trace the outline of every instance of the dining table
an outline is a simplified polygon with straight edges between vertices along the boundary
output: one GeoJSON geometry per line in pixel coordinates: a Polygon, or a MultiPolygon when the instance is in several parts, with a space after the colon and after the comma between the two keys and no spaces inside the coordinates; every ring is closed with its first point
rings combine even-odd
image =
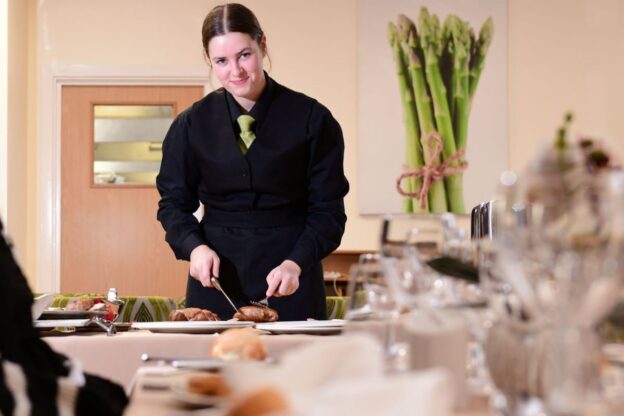
{"type": "MultiPolygon", "coordinates": [[[[128,407],[124,413],[125,416],[141,416],[145,415],[156,416],[174,415],[179,416],[193,415],[197,409],[183,402],[180,402],[170,387],[173,384],[183,383],[188,377],[198,373],[181,371],[177,372],[167,372],[164,367],[162,373],[155,373],[148,368],[143,367],[136,373],[128,407]]],[[[460,407],[455,409],[447,416],[486,416],[490,414],[488,400],[485,396],[473,396],[460,407]]],[[[225,413],[221,407],[214,407],[201,410],[202,416],[221,416],[225,413]]]]}
{"type": "MultiPolygon", "coordinates": [[[[80,362],[83,371],[110,379],[124,387],[130,399],[125,415],[134,416],[149,414],[151,416],[193,414],[193,408],[179,401],[170,387],[184,380],[198,370],[176,369],[164,360],[168,358],[183,359],[204,359],[209,357],[209,351],[219,337],[219,333],[163,333],[132,329],[109,336],[102,332],[78,332],[70,335],[64,334],[43,336],[43,340],[51,346],[54,350],[80,362]],[[151,356],[151,361],[145,361],[142,357],[151,356]]],[[[264,334],[260,336],[267,349],[268,357],[279,357],[287,352],[306,345],[334,338],[336,335],[296,334],[264,334]]],[[[483,416],[488,414],[487,400],[473,397],[453,412],[451,416],[483,416]]],[[[221,415],[224,411],[219,408],[205,410],[205,415],[221,415]]]]}
{"type": "MultiPolygon", "coordinates": [[[[51,346],[54,350],[80,362],[84,371],[109,379],[118,383],[128,390],[138,369],[146,364],[141,357],[145,355],[150,357],[198,359],[208,358],[211,347],[218,337],[218,333],[153,333],[146,330],[119,332],[113,336],[108,336],[101,332],[87,332],[65,335],[44,336],[43,340],[51,346]]],[[[322,338],[326,335],[295,334],[281,335],[261,335],[269,356],[276,357],[291,349],[322,338]]]]}

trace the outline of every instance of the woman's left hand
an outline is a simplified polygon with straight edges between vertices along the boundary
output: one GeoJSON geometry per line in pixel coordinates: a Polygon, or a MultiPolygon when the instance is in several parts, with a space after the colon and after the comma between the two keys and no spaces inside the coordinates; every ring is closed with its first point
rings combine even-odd
{"type": "Polygon", "coordinates": [[[299,277],[301,273],[301,268],[294,262],[290,260],[284,260],[281,264],[272,270],[267,277],[268,289],[266,293],[267,298],[272,296],[276,297],[292,295],[299,287],[299,277]]]}

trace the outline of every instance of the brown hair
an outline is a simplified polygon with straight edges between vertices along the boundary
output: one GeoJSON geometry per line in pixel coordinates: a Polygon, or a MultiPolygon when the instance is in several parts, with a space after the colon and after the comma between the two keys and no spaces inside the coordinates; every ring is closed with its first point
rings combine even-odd
{"type": "Polygon", "coordinates": [[[236,3],[230,3],[214,7],[205,18],[202,27],[202,42],[205,53],[209,58],[208,48],[208,44],[213,37],[224,35],[231,32],[238,32],[247,34],[262,47],[262,41],[264,33],[256,17],[252,11],[243,5],[236,3]]]}

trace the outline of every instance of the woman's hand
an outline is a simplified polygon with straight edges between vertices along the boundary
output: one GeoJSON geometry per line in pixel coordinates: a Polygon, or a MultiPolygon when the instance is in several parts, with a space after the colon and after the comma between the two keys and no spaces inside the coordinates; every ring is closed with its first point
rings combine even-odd
{"type": "Polygon", "coordinates": [[[267,297],[275,296],[276,297],[292,295],[299,287],[299,277],[301,273],[301,268],[294,262],[290,260],[285,260],[277,267],[270,272],[267,277],[268,289],[266,293],[267,297]]]}
{"type": "Polygon", "coordinates": [[[215,276],[218,277],[219,273],[220,260],[215,251],[211,249],[206,245],[199,245],[190,253],[190,275],[201,283],[205,287],[212,287],[211,280],[211,276],[215,276]]]}

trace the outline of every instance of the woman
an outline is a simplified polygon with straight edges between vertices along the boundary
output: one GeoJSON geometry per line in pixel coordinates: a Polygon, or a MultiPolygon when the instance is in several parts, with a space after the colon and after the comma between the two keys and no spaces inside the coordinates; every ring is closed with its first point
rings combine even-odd
{"type": "Polygon", "coordinates": [[[343,172],[344,143],[340,126],[325,107],[311,98],[282,86],[270,78],[263,70],[263,59],[267,54],[266,38],[254,14],[244,6],[234,3],[215,7],[207,16],[202,27],[203,45],[210,67],[222,85],[176,118],[164,140],[162,165],[156,183],[161,196],[157,217],[166,231],[166,239],[178,259],[190,260],[190,274],[187,285],[187,306],[209,309],[228,320],[234,311],[221,294],[212,287],[210,276],[218,277],[222,287],[239,307],[269,296],[269,306],[277,310],[281,320],[326,319],[326,311],[321,260],[339,246],[346,220],[343,201],[349,187],[343,172]],[[199,223],[193,215],[201,202],[204,207],[203,219],[199,223]]]}

